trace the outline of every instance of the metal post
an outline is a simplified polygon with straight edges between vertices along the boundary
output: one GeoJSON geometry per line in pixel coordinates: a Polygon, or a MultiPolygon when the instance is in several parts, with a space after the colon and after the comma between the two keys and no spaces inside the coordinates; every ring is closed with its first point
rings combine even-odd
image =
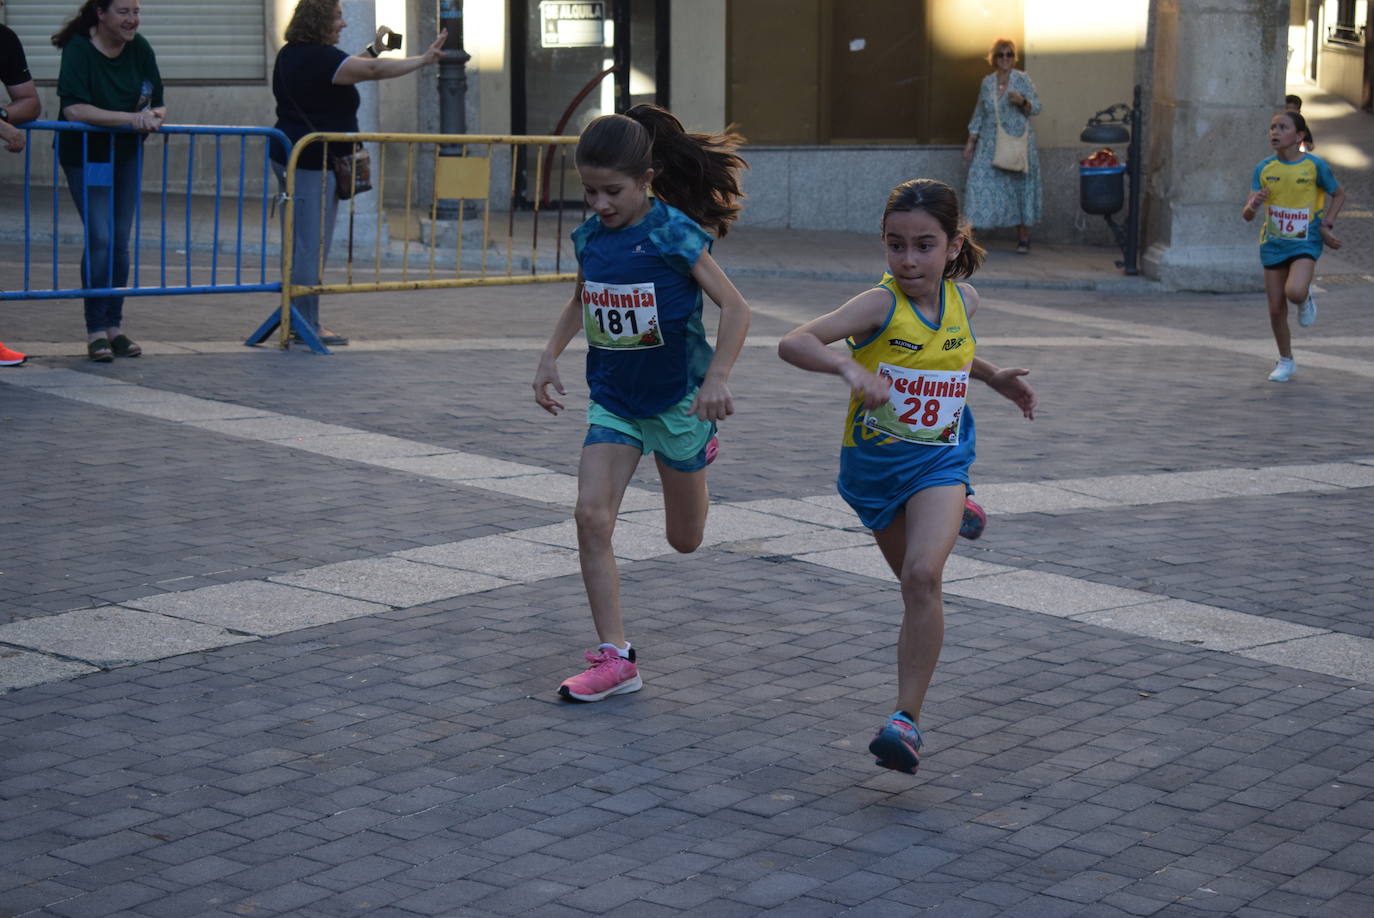
{"type": "Polygon", "coordinates": [[[1123,269],[1126,276],[1138,275],[1139,238],[1141,221],[1140,206],[1141,202],[1140,188],[1143,165],[1141,161],[1143,145],[1141,125],[1142,121],[1141,88],[1138,84],[1134,88],[1130,118],[1131,135],[1128,150],[1128,195],[1129,209],[1125,231],[1124,260],[1123,269]]]}
{"type": "Polygon", "coordinates": [[[612,4],[612,16],[614,35],[613,60],[616,70],[614,77],[615,93],[615,110],[622,114],[632,106],[630,85],[631,65],[631,13],[629,0],[615,0],[612,4]]]}
{"type": "MultiPolygon", "coordinates": [[[[463,0],[439,0],[439,27],[448,31],[438,70],[440,132],[444,134],[467,134],[466,101],[467,80],[465,68],[471,57],[463,48],[463,0]]],[[[459,216],[460,201],[456,199],[439,199],[436,218],[452,221],[459,216]]],[[[439,156],[460,156],[463,148],[458,144],[440,145],[439,156]]]]}

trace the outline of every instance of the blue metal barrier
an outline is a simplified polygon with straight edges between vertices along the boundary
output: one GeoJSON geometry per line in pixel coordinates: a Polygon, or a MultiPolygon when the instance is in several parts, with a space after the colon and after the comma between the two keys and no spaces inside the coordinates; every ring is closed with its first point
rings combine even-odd
{"type": "MultiPolygon", "coordinates": [[[[0,289],[0,301],[113,296],[146,296],[246,292],[281,292],[280,263],[272,258],[274,280],[269,280],[267,249],[269,213],[275,182],[270,170],[269,149],[273,140],[289,151],[292,143],[278,129],[263,127],[166,125],[144,137],[162,140],[158,224],[156,238],[159,266],[156,283],[144,283],[141,274],[143,239],[143,177],[146,143],[138,144],[136,158],[139,187],[134,198],[130,284],[113,286],[114,254],[108,259],[103,286],[95,285],[99,278],[84,278],[84,286],[62,286],[60,273],[63,263],[60,250],[61,174],[57,138],[62,131],[82,133],[83,187],[83,252],[89,265],[91,238],[89,188],[115,188],[114,136],[110,136],[110,162],[89,162],[88,154],[91,134],[137,134],[131,128],[108,128],[73,122],[36,121],[21,126],[30,133],[24,151],[24,252],[22,289],[0,289]],[[33,252],[34,228],[32,159],[37,132],[52,132],[51,287],[33,286],[33,252]],[[213,215],[209,222],[209,240],[195,238],[193,214],[197,138],[213,137],[214,167],[213,215]],[[184,233],[169,240],[168,205],[171,180],[171,136],[187,135],[184,233]],[[260,264],[245,280],[245,203],[256,199],[262,215],[254,228],[260,264]],[[237,137],[238,163],[236,187],[226,189],[222,172],[225,141],[237,137]],[[169,277],[168,241],[186,254],[183,278],[169,277]],[[226,199],[233,212],[232,247],[220,237],[226,199]],[[233,258],[233,280],[221,279],[221,246],[229,247],[233,258]],[[209,250],[209,265],[193,265],[192,254],[198,249],[209,250]]],[[[110,240],[115,238],[115,195],[111,192],[107,216],[110,240]]]]}

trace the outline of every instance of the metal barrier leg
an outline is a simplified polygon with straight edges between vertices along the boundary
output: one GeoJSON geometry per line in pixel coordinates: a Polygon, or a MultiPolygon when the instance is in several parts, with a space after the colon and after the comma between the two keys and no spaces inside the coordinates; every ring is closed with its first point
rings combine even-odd
{"type": "MultiPolygon", "coordinates": [[[[315,354],[330,355],[331,351],[323,344],[310,324],[304,320],[293,304],[291,308],[291,328],[310,349],[315,354]]],[[[268,318],[244,342],[245,346],[254,346],[267,340],[280,325],[281,314],[279,309],[274,308],[268,318]]]]}

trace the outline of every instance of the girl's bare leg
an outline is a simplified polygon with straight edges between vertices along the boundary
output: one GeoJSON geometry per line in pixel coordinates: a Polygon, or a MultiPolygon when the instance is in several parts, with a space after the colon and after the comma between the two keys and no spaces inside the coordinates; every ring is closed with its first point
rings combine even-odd
{"type": "Polygon", "coordinates": [[[962,484],[928,488],[912,496],[888,528],[873,533],[879,546],[901,583],[904,606],[903,621],[898,643],[898,692],[896,709],[905,711],[919,722],[921,710],[942,648],[944,632],[942,585],[943,568],[956,539],[963,510],[966,487],[962,484]]]}
{"type": "Polygon", "coordinates": [[[623,647],[625,643],[623,619],[620,605],[618,569],[612,547],[612,537],[621,501],[640,459],[641,451],[638,447],[615,443],[597,443],[583,447],[578,474],[578,495],[575,513],[581,571],[595,627],[601,642],[623,647]]]}
{"type": "Polygon", "coordinates": [[[664,464],[661,458],[656,458],[663,491],[665,512],[665,534],[668,542],[677,552],[688,553],[695,551],[701,544],[709,508],[709,496],[705,468],[692,472],[679,471],[664,464]]]}
{"type": "Polygon", "coordinates": [[[1288,321],[1288,302],[1285,289],[1287,285],[1289,272],[1288,265],[1280,268],[1264,268],[1264,280],[1271,328],[1280,357],[1292,358],[1291,337],[1288,321]]]}
{"type": "Polygon", "coordinates": [[[1314,276],[1316,261],[1308,258],[1299,258],[1290,263],[1284,289],[1287,300],[1295,305],[1302,305],[1310,294],[1310,287],[1314,276]]]}

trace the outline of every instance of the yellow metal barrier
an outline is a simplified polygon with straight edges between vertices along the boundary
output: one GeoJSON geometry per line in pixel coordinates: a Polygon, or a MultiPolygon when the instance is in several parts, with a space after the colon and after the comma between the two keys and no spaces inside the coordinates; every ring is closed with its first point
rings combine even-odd
{"type": "MultiPolygon", "coordinates": [[[[374,292],[574,281],[577,264],[565,235],[582,220],[582,211],[574,211],[566,222],[563,201],[582,198],[580,184],[566,188],[575,136],[458,135],[318,132],[307,135],[294,145],[287,164],[283,234],[283,275],[278,338],[283,349],[289,345],[292,297],[308,294],[374,292]],[[309,144],[365,142],[371,147],[373,189],[365,194],[376,196],[372,280],[355,280],[352,235],[359,197],[340,202],[340,218],[346,208],[351,233],[343,283],[291,284],[298,159],[309,144]],[[397,257],[389,250],[384,252],[388,150],[404,144],[405,179],[401,205],[405,239],[400,254],[400,280],[382,280],[383,262],[397,257]],[[417,148],[432,155],[428,211],[429,227],[424,277],[411,278],[411,229],[415,220],[417,148]],[[439,200],[458,202],[452,224],[454,242],[451,262],[446,249],[440,269],[439,200]],[[541,252],[539,233],[547,190],[553,195],[553,242],[541,252]],[[475,256],[464,248],[469,210],[478,211],[471,219],[481,221],[480,250],[475,256]],[[498,256],[504,254],[504,271],[489,265],[493,242],[492,223],[494,215],[505,222],[504,246],[496,236],[498,256]],[[516,272],[517,224],[529,233],[528,245],[520,245],[523,273],[516,272]],[[522,209],[517,191],[524,177],[527,200],[533,202],[522,209]],[[549,190],[551,167],[559,172],[559,181],[549,190]],[[504,208],[493,208],[497,197],[503,197],[504,208]],[[505,158],[510,167],[494,174],[505,158]]],[[[320,225],[324,226],[327,174],[320,169],[321,195],[320,225]]],[[[324,245],[320,245],[318,278],[324,280],[324,245]]],[[[313,349],[328,352],[313,341],[313,349]]]]}

